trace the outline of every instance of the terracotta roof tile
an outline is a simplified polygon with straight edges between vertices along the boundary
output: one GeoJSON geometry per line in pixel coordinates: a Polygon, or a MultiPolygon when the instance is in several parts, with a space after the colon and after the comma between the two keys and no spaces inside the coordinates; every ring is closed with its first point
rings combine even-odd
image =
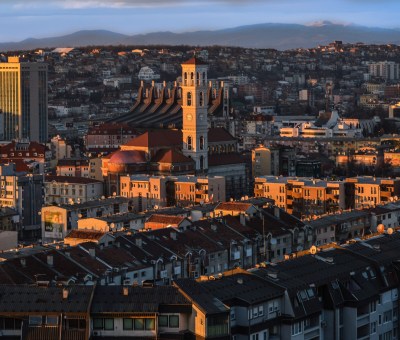
{"type": "Polygon", "coordinates": [[[173,164],[174,163],[194,163],[193,159],[190,158],[184,155],[180,152],[178,150],[172,149],[163,149],[158,151],[156,155],[153,157],[152,162],[167,163],[173,164]]]}
{"type": "Polygon", "coordinates": [[[168,147],[177,146],[182,146],[182,132],[179,130],[172,130],[168,129],[170,130],[165,130],[149,131],[142,134],[132,139],[124,145],[127,146],[149,147],[162,146],[168,147]]]}
{"type": "Polygon", "coordinates": [[[250,208],[253,205],[249,203],[233,202],[222,202],[214,209],[217,210],[236,211],[243,211],[243,212],[250,208]]]}
{"type": "Polygon", "coordinates": [[[159,223],[167,224],[176,225],[180,224],[185,218],[180,216],[167,215],[157,214],[152,214],[146,222],[159,223]]]}

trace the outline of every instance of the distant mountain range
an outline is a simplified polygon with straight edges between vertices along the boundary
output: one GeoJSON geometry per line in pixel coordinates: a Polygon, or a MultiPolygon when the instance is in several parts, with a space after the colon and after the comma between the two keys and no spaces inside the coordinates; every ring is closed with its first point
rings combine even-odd
{"type": "Polygon", "coordinates": [[[400,29],[392,29],[351,25],[343,25],[324,21],[310,25],[266,23],[219,30],[178,33],[168,32],[157,32],[130,36],[103,30],[86,30],[63,36],[39,39],[30,38],[19,42],[0,43],[0,51],[21,50],[27,50],[39,48],[62,47],[80,47],[94,45],[183,45],[206,46],[216,45],[255,48],[273,48],[281,50],[297,48],[308,48],[326,44],[336,40],[341,40],[345,43],[362,42],[368,44],[400,44],[400,29]]]}

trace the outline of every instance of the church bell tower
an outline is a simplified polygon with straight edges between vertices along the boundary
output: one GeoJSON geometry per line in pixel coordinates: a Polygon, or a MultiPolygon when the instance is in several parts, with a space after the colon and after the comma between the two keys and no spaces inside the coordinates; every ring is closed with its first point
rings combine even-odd
{"type": "Polygon", "coordinates": [[[194,160],[196,173],[203,173],[207,172],[208,166],[208,122],[207,117],[208,103],[207,92],[208,88],[207,81],[207,64],[195,57],[182,64],[182,95],[183,127],[182,131],[183,139],[183,153],[194,160]]]}

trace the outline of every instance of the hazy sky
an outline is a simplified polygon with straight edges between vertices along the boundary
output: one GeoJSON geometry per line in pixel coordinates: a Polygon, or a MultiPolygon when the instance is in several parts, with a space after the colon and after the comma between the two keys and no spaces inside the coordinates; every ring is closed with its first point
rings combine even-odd
{"type": "Polygon", "coordinates": [[[318,21],[325,20],[347,24],[355,24],[378,27],[400,27],[399,19],[400,5],[400,0],[0,0],[0,42],[17,41],[30,37],[40,38],[56,36],[73,32],[84,29],[105,29],[128,34],[144,33],[158,31],[171,31],[176,32],[234,27],[248,24],[263,23],[295,23],[306,24],[318,21]]]}

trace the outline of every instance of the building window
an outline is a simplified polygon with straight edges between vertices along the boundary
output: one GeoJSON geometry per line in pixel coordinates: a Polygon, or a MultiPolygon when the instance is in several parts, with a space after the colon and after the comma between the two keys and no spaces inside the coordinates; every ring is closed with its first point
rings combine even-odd
{"type": "Polygon", "coordinates": [[[32,315],[30,316],[29,317],[29,325],[38,326],[42,324],[42,316],[40,315],[32,315]]]}
{"type": "Polygon", "coordinates": [[[187,95],[187,106],[191,106],[192,104],[192,96],[191,92],[188,92],[187,95]]]}
{"type": "Polygon", "coordinates": [[[203,150],[204,148],[204,137],[202,136],[200,136],[199,142],[199,146],[200,150],[203,150]]]}
{"type": "Polygon", "coordinates": [[[199,106],[203,106],[204,104],[204,97],[203,92],[200,92],[199,95],[199,106]]]}
{"type": "Polygon", "coordinates": [[[302,322],[300,321],[301,322],[297,322],[293,324],[292,325],[292,336],[297,335],[301,333],[302,333],[302,322]]]}
{"type": "Polygon", "coordinates": [[[123,321],[123,329],[126,330],[133,330],[133,319],[129,318],[124,318],[123,321]]]}
{"type": "Polygon", "coordinates": [[[110,318],[94,318],[93,321],[93,329],[98,330],[114,330],[114,319],[110,318]]]}
{"type": "Polygon", "coordinates": [[[179,328],[179,316],[177,315],[170,315],[169,318],[169,327],[172,328],[179,328]]]}
{"type": "Polygon", "coordinates": [[[168,327],[168,316],[164,315],[160,315],[158,319],[158,323],[159,327],[168,327]]]}
{"type": "Polygon", "coordinates": [[[155,319],[153,318],[135,318],[134,321],[134,329],[137,330],[155,330],[155,319]]]}
{"type": "Polygon", "coordinates": [[[192,150],[192,138],[193,137],[189,136],[187,138],[187,148],[188,150],[192,150]]]}

